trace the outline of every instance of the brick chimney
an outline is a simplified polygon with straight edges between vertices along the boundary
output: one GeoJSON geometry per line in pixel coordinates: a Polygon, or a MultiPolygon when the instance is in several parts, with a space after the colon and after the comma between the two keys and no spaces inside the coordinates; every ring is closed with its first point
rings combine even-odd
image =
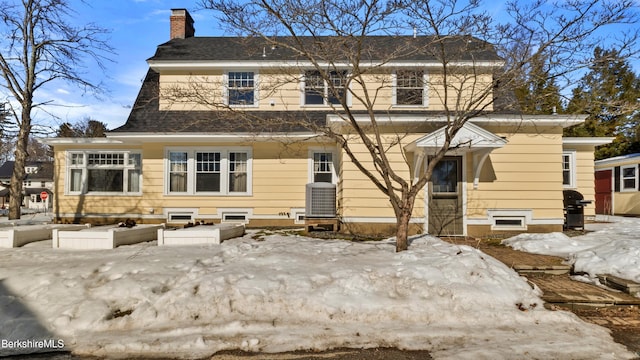
{"type": "Polygon", "coordinates": [[[177,9],[171,9],[170,24],[170,39],[180,38],[182,39],[195,36],[194,20],[186,9],[179,8],[177,9]]]}

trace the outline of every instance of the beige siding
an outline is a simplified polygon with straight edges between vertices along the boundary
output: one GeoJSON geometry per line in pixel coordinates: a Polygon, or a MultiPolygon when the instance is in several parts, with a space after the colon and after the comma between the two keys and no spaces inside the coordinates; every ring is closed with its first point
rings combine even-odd
{"type": "MultiPolygon", "coordinates": [[[[195,73],[174,71],[162,73],[160,77],[160,109],[185,111],[215,109],[225,106],[225,83],[223,70],[211,70],[195,73]]],[[[302,71],[294,71],[281,69],[255,69],[257,76],[255,97],[257,101],[257,106],[242,107],[246,110],[271,110],[275,111],[307,109],[330,110],[328,106],[303,106],[302,71]]],[[[447,91],[445,91],[444,77],[436,72],[428,74],[427,90],[428,102],[427,110],[442,111],[446,100],[450,107],[455,107],[458,103],[465,107],[468,100],[478,101],[479,97],[487,98],[483,106],[487,105],[491,96],[483,96],[485,92],[492,89],[492,74],[474,74],[476,77],[450,75],[447,79],[447,91]]],[[[364,87],[356,82],[352,83],[351,109],[356,110],[363,110],[368,108],[367,104],[371,104],[374,110],[381,111],[393,108],[393,91],[391,69],[384,72],[380,71],[364,74],[360,80],[364,83],[364,87]]],[[[489,105],[485,110],[492,110],[489,105]]],[[[414,107],[420,109],[425,109],[425,107],[414,107]]]]}
{"type": "Polygon", "coordinates": [[[537,129],[530,129],[531,133],[527,133],[523,128],[521,134],[503,134],[509,143],[503,147],[493,151],[485,162],[481,171],[477,190],[473,188],[473,160],[468,156],[467,189],[467,213],[470,218],[486,218],[488,209],[515,209],[532,210],[533,219],[553,218],[558,219],[563,217],[562,205],[562,179],[561,166],[562,154],[561,129],[542,134],[537,129]]]}
{"type": "MultiPolygon", "coordinates": [[[[342,217],[373,218],[391,220],[395,219],[394,212],[388,197],[369,180],[354,164],[349,161],[347,156],[343,154],[341,191],[342,217]]],[[[406,179],[410,179],[410,165],[405,160],[401,147],[396,145],[386,153],[393,169],[401,176],[406,179]]],[[[365,168],[375,173],[375,169],[368,151],[365,146],[354,141],[349,143],[352,149],[365,168]]],[[[413,217],[424,217],[424,191],[419,191],[413,213],[413,217]]],[[[404,139],[404,145],[418,138],[418,134],[404,139]]],[[[392,135],[385,139],[390,143],[395,139],[392,135]]]]}
{"type": "MultiPolygon", "coordinates": [[[[83,196],[71,195],[64,195],[64,180],[66,173],[66,148],[56,147],[56,164],[60,178],[56,183],[58,209],[60,213],[101,214],[126,214],[133,216],[140,214],[151,217],[150,209],[154,209],[154,214],[160,216],[164,208],[199,208],[199,214],[205,216],[215,216],[219,208],[247,208],[252,210],[254,215],[284,216],[291,212],[291,208],[305,208],[305,184],[309,182],[308,173],[308,146],[289,153],[281,145],[274,143],[257,143],[252,146],[253,158],[252,195],[242,196],[173,195],[165,194],[165,168],[164,157],[166,148],[184,148],[191,144],[177,143],[175,144],[148,144],[143,147],[143,196],[100,196],[88,194],[83,196]]],[[[225,146],[225,144],[207,144],[207,146],[225,146]]],[[[309,146],[320,146],[317,144],[309,144],[309,146]]]]}
{"type": "Polygon", "coordinates": [[[574,146],[571,148],[576,150],[576,183],[577,187],[576,190],[583,194],[585,200],[592,200],[592,203],[584,207],[585,216],[595,216],[595,191],[594,146],[580,146],[578,147],[574,146]]]}

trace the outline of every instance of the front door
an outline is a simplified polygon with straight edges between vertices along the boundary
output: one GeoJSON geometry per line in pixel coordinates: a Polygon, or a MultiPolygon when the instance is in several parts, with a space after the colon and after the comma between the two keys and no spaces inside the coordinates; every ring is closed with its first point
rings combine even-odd
{"type": "Polygon", "coordinates": [[[437,236],[463,235],[464,231],[463,226],[462,191],[462,157],[458,156],[444,157],[434,169],[429,187],[428,220],[428,233],[437,236]]]}

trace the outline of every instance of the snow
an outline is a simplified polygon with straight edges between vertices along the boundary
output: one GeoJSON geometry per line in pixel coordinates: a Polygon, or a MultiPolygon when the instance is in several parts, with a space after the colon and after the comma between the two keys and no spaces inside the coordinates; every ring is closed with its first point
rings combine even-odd
{"type": "Polygon", "coordinates": [[[640,218],[630,218],[610,216],[598,216],[599,222],[584,225],[589,232],[583,236],[569,237],[561,233],[541,234],[521,234],[503,241],[503,243],[515,249],[532,253],[559,256],[567,259],[567,263],[574,266],[574,271],[578,273],[586,273],[592,280],[596,278],[598,274],[609,274],[640,283],[640,218]]]}
{"type": "MultiPolygon", "coordinates": [[[[283,233],[274,233],[259,238],[254,231],[242,237],[228,240],[218,245],[159,247],[153,242],[119,247],[112,250],[72,250],[51,248],[51,241],[37,242],[21,248],[0,250],[0,339],[19,340],[48,338],[64,340],[66,348],[78,354],[102,357],[160,356],[182,358],[200,358],[222,350],[239,349],[264,352],[279,352],[304,349],[319,350],[342,347],[392,347],[428,350],[435,359],[629,359],[635,355],[613,341],[607,329],[584,322],[569,312],[544,310],[540,293],[508,267],[474,248],[450,244],[428,235],[413,237],[408,251],[397,253],[392,239],[376,242],[353,242],[315,239],[283,233]]],[[[15,348],[0,348],[0,356],[23,351],[15,348]]]]}

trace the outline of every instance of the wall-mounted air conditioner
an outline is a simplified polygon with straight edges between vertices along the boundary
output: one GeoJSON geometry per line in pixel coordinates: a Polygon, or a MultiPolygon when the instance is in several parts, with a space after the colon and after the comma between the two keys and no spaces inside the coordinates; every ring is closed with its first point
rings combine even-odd
{"type": "Polygon", "coordinates": [[[305,216],[308,218],[332,218],[336,216],[336,188],[335,184],[320,182],[316,183],[310,183],[306,185],[306,199],[305,216]]]}

